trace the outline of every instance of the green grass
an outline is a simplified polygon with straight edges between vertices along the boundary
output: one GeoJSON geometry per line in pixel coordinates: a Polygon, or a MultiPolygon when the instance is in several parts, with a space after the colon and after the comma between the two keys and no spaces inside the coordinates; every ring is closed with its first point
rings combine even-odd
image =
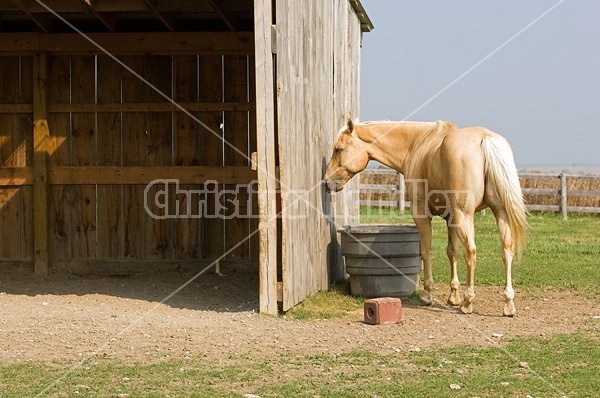
{"type": "MultiPolygon", "coordinates": [[[[350,312],[362,309],[364,304],[364,298],[350,296],[347,291],[340,291],[338,288],[330,291],[322,291],[318,292],[286,313],[286,315],[293,319],[300,320],[323,319],[330,319],[343,317],[350,312]]],[[[344,286],[339,287],[346,290],[344,286]]]]}
{"type": "MultiPolygon", "coordinates": [[[[544,288],[577,289],[588,297],[600,299],[600,217],[596,216],[571,214],[567,220],[562,220],[560,214],[533,213],[527,218],[530,225],[527,248],[521,261],[513,263],[513,283],[516,288],[544,288]]],[[[499,250],[500,242],[496,223],[492,213],[488,211],[485,215],[477,214],[475,219],[477,254],[477,267],[475,273],[475,285],[504,285],[504,269],[499,250]]],[[[445,222],[441,219],[435,218],[432,224],[433,235],[432,251],[433,272],[435,281],[450,283],[449,263],[446,255],[447,233],[445,222]]],[[[384,209],[383,214],[374,214],[375,210],[361,208],[361,223],[412,223],[411,216],[384,209]]],[[[463,283],[466,272],[466,267],[462,257],[459,262],[459,277],[463,283]]]]}
{"type": "MultiPolygon", "coordinates": [[[[534,338],[515,338],[502,347],[481,348],[463,346],[406,353],[377,354],[366,350],[347,352],[337,356],[329,355],[301,356],[282,354],[278,359],[256,361],[251,358],[237,358],[229,364],[213,365],[200,357],[186,360],[168,359],[149,365],[131,365],[113,361],[107,358],[97,358],[76,369],[47,390],[46,396],[91,396],[112,397],[127,393],[131,397],[158,397],[173,396],[206,397],[239,397],[246,393],[253,393],[262,397],[408,397],[494,397],[557,396],[584,397],[597,396],[597,376],[600,372],[600,347],[597,330],[588,329],[575,334],[552,336],[546,339],[534,338]],[[520,368],[519,361],[527,361],[529,368],[520,368]],[[450,384],[460,385],[460,390],[451,389],[450,384]]],[[[74,364],[66,362],[3,365],[0,369],[0,395],[4,397],[33,397],[74,364]]]]}
{"type": "Polygon", "coordinates": [[[544,341],[537,339],[516,339],[503,348],[476,348],[465,346],[418,352],[407,355],[380,355],[365,351],[350,352],[335,358],[322,356],[315,358],[302,359],[304,366],[313,368],[302,379],[287,383],[265,386],[256,390],[256,394],[265,397],[278,396],[319,397],[462,397],[541,396],[554,396],[587,397],[596,395],[595,379],[600,368],[599,358],[600,350],[597,339],[581,333],[568,336],[560,336],[544,341]],[[529,369],[519,368],[519,361],[528,361],[529,369]],[[461,385],[461,390],[451,390],[450,384],[461,385]]]}

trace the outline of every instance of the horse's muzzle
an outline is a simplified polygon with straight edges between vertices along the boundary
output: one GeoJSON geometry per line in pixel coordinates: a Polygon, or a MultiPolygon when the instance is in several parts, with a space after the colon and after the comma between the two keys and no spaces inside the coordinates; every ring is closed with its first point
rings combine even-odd
{"type": "Polygon", "coordinates": [[[335,192],[336,192],[340,189],[336,188],[338,187],[337,181],[333,180],[323,180],[323,185],[325,186],[326,192],[330,193],[335,192]]]}

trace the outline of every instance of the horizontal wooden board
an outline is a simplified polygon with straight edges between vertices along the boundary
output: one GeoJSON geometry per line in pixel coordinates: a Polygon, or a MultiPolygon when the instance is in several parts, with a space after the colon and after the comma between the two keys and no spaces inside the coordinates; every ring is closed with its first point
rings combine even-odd
{"type": "MultiPolygon", "coordinates": [[[[181,108],[191,112],[205,111],[212,112],[243,112],[255,110],[255,103],[245,102],[184,102],[177,102],[176,105],[165,100],[167,102],[149,103],[76,103],[71,104],[67,103],[63,103],[49,104],[48,109],[50,113],[66,113],[70,112],[79,113],[89,113],[98,112],[102,113],[121,112],[183,112],[181,108]]],[[[33,104],[0,104],[0,114],[25,113],[31,113],[33,110],[33,104]]]]}
{"type": "Polygon", "coordinates": [[[0,104],[0,114],[5,114],[28,113],[32,113],[33,111],[33,105],[31,104],[0,104]]]}
{"type": "Polygon", "coordinates": [[[0,186],[14,186],[29,185],[33,185],[33,167],[0,167],[0,186]]]}
{"type": "MultiPolygon", "coordinates": [[[[139,184],[147,184],[156,179],[177,179],[182,184],[201,184],[213,180],[221,184],[247,184],[257,179],[257,172],[246,166],[134,166],[127,167],[115,166],[56,166],[49,169],[49,183],[55,185],[79,185],[96,184],[105,185],[122,184],[126,185],[139,184]]],[[[14,186],[33,185],[33,167],[0,167],[0,186],[14,186]]]]}
{"type": "Polygon", "coordinates": [[[140,184],[147,184],[157,179],[177,179],[182,184],[201,184],[213,180],[223,184],[248,184],[257,178],[256,172],[245,166],[122,166],[56,166],[49,169],[49,176],[50,184],[60,185],[99,184],[123,184],[127,185],[140,184]]]}
{"type": "Polygon", "coordinates": [[[252,32],[161,32],[157,33],[105,33],[87,34],[85,37],[76,33],[58,34],[23,33],[16,35],[12,33],[6,33],[0,34],[0,52],[14,54],[25,54],[37,51],[46,51],[64,54],[85,53],[103,53],[103,49],[113,54],[127,54],[131,55],[148,54],[158,55],[165,54],[250,54],[254,52],[254,38],[252,32]]]}

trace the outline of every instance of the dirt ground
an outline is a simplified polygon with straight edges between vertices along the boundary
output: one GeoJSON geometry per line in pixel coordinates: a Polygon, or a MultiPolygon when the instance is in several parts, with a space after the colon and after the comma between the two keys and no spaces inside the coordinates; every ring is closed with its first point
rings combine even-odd
{"type": "MultiPolygon", "coordinates": [[[[383,353],[404,352],[431,347],[470,343],[480,345],[492,345],[517,335],[547,335],[573,332],[600,315],[600,307],[591,301],[563,292],[541,291],[527,294],[516,291],[517,316],[513,318],[502,317],[501,287],[477,287],[475,314],[459,315],[456,310],[436,303],[429,308],[407,303],[403,308],[403,323],[394,325],[374,326],[364,324],[362,311],[356,311],[341,319],[330,320],[300,321],[258,314],[258,276],[255,269],[224,269],[225,277],[207,273],[180,289],[194,275],[183,272],[171,272],[120,277],[83,277],[57,272],[44,279],[36,279],[30,273],[22,271],[4,271],[0,283],[0,360],[3,364],[26,361],[80,360],[96,353],[127,363],[151,363],[166,357],[179,358],[205,356],[206,360],[221,363],[237,357],[251,357],[257,360],[275,358],[283,354],[299,355],[334,354],[363,349],[383,353]]],[[[448,286],[438,284],[435,296],[445,302],[448,286]]]]}

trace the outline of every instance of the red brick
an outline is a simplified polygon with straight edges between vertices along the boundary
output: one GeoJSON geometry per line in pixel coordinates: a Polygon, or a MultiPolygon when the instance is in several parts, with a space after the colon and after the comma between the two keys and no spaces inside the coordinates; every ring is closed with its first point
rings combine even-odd
{"type": "Polygon", "coordinates": [[[398,323],[402,320],[401,301],[399,298],[384,297],[382,298],[378,298],[366,300],[364,304],[364,322],[370,324],[378,325],[381,324],[398,323]]]}

